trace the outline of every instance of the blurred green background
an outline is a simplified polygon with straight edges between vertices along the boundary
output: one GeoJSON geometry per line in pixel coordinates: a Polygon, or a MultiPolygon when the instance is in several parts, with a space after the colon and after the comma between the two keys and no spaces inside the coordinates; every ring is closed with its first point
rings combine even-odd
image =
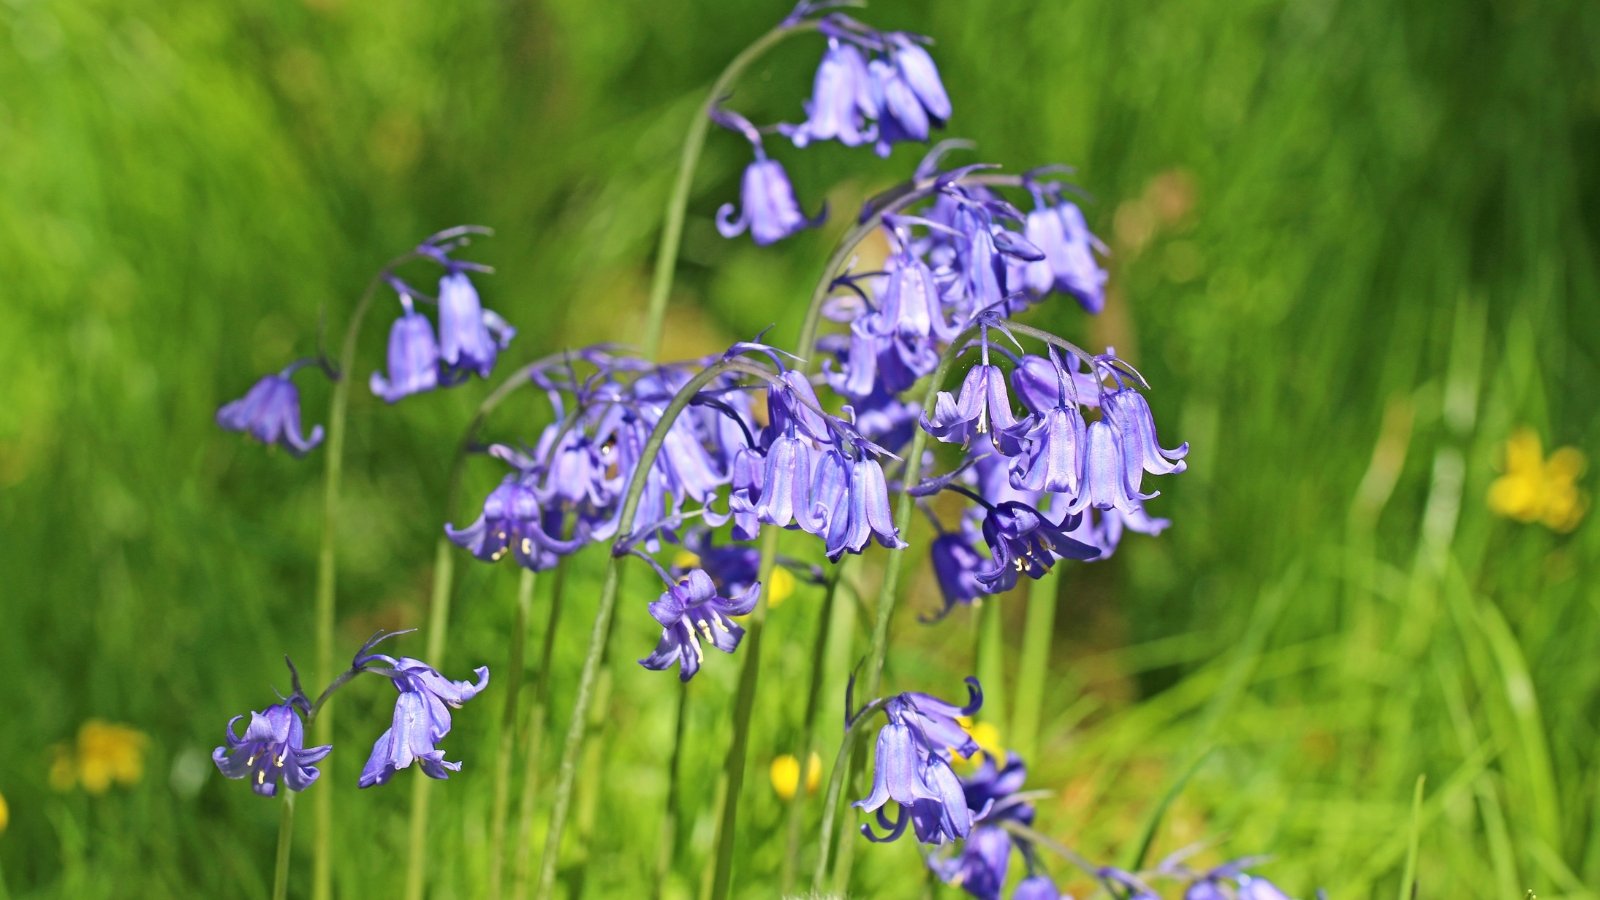
{"type": "MultiPolygon", "coordinates": [[[[1569,535],[1493,516],[1485,499],[1512,429],[1530,425],[1551,446],[1600,449],[1600,6],[1589,2],[1353,0],[1001,3],[881,1],[864,18],[929,34],[956,109],[949,133],[978,140],[977,158],[1019,168],[1066,161],[1090,195],[1089,221],[1114,249],[1112,308],[1096,323],[1055,301],[1034,321],[1121,351],[1148,375],[1164,438],[1192,442],[1191,467],[1151,507],[1176,525],[1159,539],[1131,537],[1113,562],[1071,570],[1060,599],[1044,749],[1032,767],[1041,829],[1098,860],[1122,862],[1150,811],[1194,756],[1211,750],[1165,821],[1156,854],[1208,840],[1202,861],[1267,852],[1266,874],[1296,895],[1393,896],[1401,880],[1417,776],[1426,776],[1417,879],[1422,897],[1593,897],[1600,882],[1600,531],[1588,520],[1569,535]]],[[[427,233],[465,221],[497,228],[472,254],[499,269],[481,290],[520,330],[511,358],[637,333],[655,238],[684,125],[722,64],[787,11],[778,3],[201,2],[0,0],[0,356],[8,370],[0,394],[0,792],[9,808],[0,869],[13,897],[266,896],[277,807],[215,774],[207,757],[228,717],[270,703],[285,651],[309,666],[322,456],[300,462],[214,428],[213,410],[292,357],[315,353],[320,311],[337,330],[370,272],[427,233]],[[51,763],[90,718],[128,724],[148,736],[141,778],[98,795],[50,787],[51,763]]],[[[710,214],[735,195],[746,146],[715,134],[695,190],[666,341],[669,354],[704,353],[775,323],[774,343],[791,343],[820,262],[861,198],[906,176],[921,151],[903,147],[889,160],[828,145],[798,152],[774,142],[808,209],[827,196],[835,215],[822,230],[765,250],[715,236],[710,214]]],[[[422,624],[450,450],[487,386],[479,383],[385,407],[358,385],[352,410],[340,582],[341,641],[352,649],[376,627],[422,624]]],[[[636,896],[648,884],[665,787],[674,679],[621,665],[602,769],[588,801],[588,857],[568,860],[563,883],[594,896],[636,896]]],[[[804,589],[773,614],[738,857],[739,896],[771,896],[783,838],[765,764],[792,739],[818,598],[804,589]]],[[[353,778],[390,697],[361,684],[340,697],[339,743],[319,790],[338,791],[340,894],[390,894],[399,883],[410,785],[358,793],[353,778]]],[[[436,894],[481,894],[492,736],[500,699],[464,709],[446,746],[467,768],[433,793],[436,894]]],[[[711,846],[712,802],[737,666],[717,658],[695,684],[683,785],[687,813],[668,896],[693,896],[711,846]]],[[[914,618],[936,604],[924,572],[899,617],[887,684],[951,695],[972,665],[970,616],[927,629],[914,618]]],[[[515,576],[464,559],[445,671],[504,663],[515,576]]],[[[821,42],[800,37],[769,56],[742,81],[735,103],[762,122],[798,118],[821,42]]],[[[592,558],[570,590],[551,676],[559,729],[593,615],[592,558]]],[[[918,895],[925,887],[910,840],[856,850],[856,888],[865,896],[918,895]]],[[[642,596],[625,596],[615,648],[624,663],[654,643],[642,596]]],[[[508,405],[490,431],[504,440],[534,434],[538,405],[508,405]]],[[[381,306],[363,340],[357,380],[379,364],[389,310],[381,306]]],[[[324,421],[327,386],[303,376],[307,423],[324,421]]],[[[819,739],[832,759],[841,693],[828,694],[819,739]]],[[[1020,641],[1021,603],[1007,602],[1008,641],[1020,641]]],[[[474,496],[497,476],[488,462],[473,467],[474,496]]],[[[310,866],[302,818],[296,892],[310,866]]],[[[840,682],[861,647],[835,651],[840,682]]]]}

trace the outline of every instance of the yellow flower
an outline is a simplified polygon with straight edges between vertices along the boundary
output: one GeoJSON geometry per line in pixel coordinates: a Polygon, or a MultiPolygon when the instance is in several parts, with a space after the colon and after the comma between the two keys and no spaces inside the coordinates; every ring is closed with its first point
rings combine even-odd
{"type": "Polygon", "coordinates": [[[786,568],[778,565],[771,573],[767,587],[768,595],[768,608],[772,609],[778,607],[794,592],[796,581],[792,573],[786,568]]]}
{"type": "Polygon", "coordinates": [[[673,558],[672,564],[674,568],[683,569],[690,569],[699,567],[701,564],[701,558],[696,554],[687,550],[680,549],[673,558]]]}
{"type": "Polygon", "coordinates": [[[9,808],[2,793],[0,795],[0,834],[5,831],[9,822],[9,808]]]}
{"type": "Polygon", "coordinates": [[[138,782],[143,774],[143,754],[147,740],[145,734],[126,726],[90,719],[80,727],[74,751],[60,745],[52,748],[53,756],[49,777],[51,787],[62,791],[70,789],[76,782],[89,794],[103,794],[114,783],[130,786],[138,782]]]}
{"type": "Polygon", "coordinates": [[[951,748],[954,765],[958,772],[969,773],[976,770],[982,763],[985,757],[992,758],[998,766],[1004,763],[1006,753],[997,728],[989,722],[975,722],[969,717],[958,717],[957,721],[980,748],[969,757],[961,755],[955,748],[951,748]]]}
{"type": "Polygon", "coordinates": [[[1505,473],[1491,484],[1487,499],[1490,510],[1501,516],[1525,523],[1539,522],[1556,531],[1569,532],[1577,526],[1587,511],[1590,497],[1576,486],[1587,465],[1586,456],[1579,450],[1570,446],[1558,449],[1546,460],[1543,455],[1540,437],[1530,428],[1519,428],[1508,440],[1505,447],[1505,473]]]}
{"type": "MultiPolygon", "coordinates": [[[[774,791],[782,800],[789,800],[794,797],[798,786],[800,769],[799,762],[794,755],[784,754],[775,758],[770,765],[769,774],[774,791]]],[[[808,794],[815,792],[819,786],[821,774],[821,761],[817,752],[812,752],[808,759],[806,783],[806,790],[808,794]]]]}

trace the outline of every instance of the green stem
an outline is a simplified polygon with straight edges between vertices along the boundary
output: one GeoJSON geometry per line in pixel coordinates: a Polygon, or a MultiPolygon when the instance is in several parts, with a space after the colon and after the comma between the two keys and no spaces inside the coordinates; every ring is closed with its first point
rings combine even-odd
{"type": "Polygon", "coordinates": [[[294,791],[284,790],[280,818],[274,877],[273,900],[286,900],[288,893],[288,882],[292,844],[294,801],[294,791]]]}
{"type": "Polygon", "coordinates": [[[537,579],[535,571],[524,569],[520,574],[511,640],[508,681],[495,769],[490,834],[490,864],[489,897],[498,900],[502,894],[507,817],[510,797],[512,761],[517,728],[518,702],[523,675],[527,626],[537,579]]]}
{"type": "Polygon", "coordinates": [[[1004,683],[1004,666],[1003,613],[1000,596],[980,598],[978,606],[977,652],[975,662],[975,672],[983,686],[984,702],[980,717],[995,727],[1003,737],[1008,735],[1004,683]]]}
{"type": "Polygon", "coordinates": [[[826,586],[811,655],[811,671],[801,729],[801,736],[795,753],[800,765],[800,773],[795,792],[789,803],[787,813],[787,848],[781,872],[780,895],[787,896],[791,894],[798,868],[806,797],[808,793],[805,788],[809,771],[809,765],[816,715],[820,702],[828,635],[830,631],[835,600],[846,566],[851,561],[847,560],[835,568],[826,586]]]}
{"type": "Polygon", "coordinates": [[[1049,677],[1050,656],[1054,637],[1054,620],[1058,599],[1062,568],[1054,566],[1047,574],[1029,585],[1023,644],[1019,665],[1011,731],[1005,737],[1005,745],[1030,760],[1037,758],[1037,743],[1044,699],[1044,687],[1049,677]]]}
{"type": "MultiPolygon", "coordinates": [[[[449,539],[442,537],[436,544],[434,575],[428,625],[427,658],[434,666],[441,665],[447,628],[455,559],[449,539]]],[[[406,885],[404,895],[407,900],[421,900],[425,892],[428,854],[426,850],[429,801],[433,779],[415,778],[412,782],[412,798],[406,885]]]]}
{"type": "MultiPolygon", "coordinates": [[[[368,283],[353,312],[343,337],[338,364],[338,374],[332,389],[327,425],[322,533],[319,551],[313,617],[316,636],[317,682],[328,683],[335,677],[336,583],[336,533],[350,385],[360,330],[378,288],[389,271],[416,256],[414,252],[393,259],[368,283]]],[[[332,893],[333,790],[316,792],[313,807],[313,897],[317,900],[328,900],[332,893]]],[[[314,737],[331,744],[334,727],[332,714],[325,714],[314,737]]]]}
{"type": "MultiPolygon", "coordinates": [[[[859,731],[850,724],[845,729],[824,798],[824,813],[819,832],[819,854],[814,872],[811,892],[813,896],[823,896],[823,889],[827,879],[833,840],[833,830],[844,781],[841,773],[849,769],[859,731]]],[[[866,720],[872,713],[863,709],[856,716],[856,723],[866,720]]]]}
{"type": "Polygon", "coordinates": [[[666,811],[660,832],[656,865],[656,876],[651,893],[652,897],[661,897],[671,872],[676,849],[676,842],[681,800],[679,783],[686,732],[689,693],[687,683],[679,682],[673,745],[669,766],[669,785],[666,811]]]}
{"type": "Polygon", "coordinates": [[[533,833],[533,813],[539,780],[539,765],[546,728],[551,663],[554,645],[564,599],[567,565],[563,563],[556,566],[553,587],[548,600],[549,612],[543,636],[533,705],[530,711],[529,732],[526,743],[523,790],[519,803],[519,824],[512,896],[514,900],[523,900],[526,896],[531,866],[533,833]]]}
{"type": "Polygon", "coordinates": [[[664,225],[658,247],[648,303],[644,338],[641,345],[644,356],[652,359],[658,354],[667,303],[672,289],[683,226],[694,175],[711,120],[710,115],[716,104],[727,96],[735,80],[761,55],[790,35],[817,30],[818,22],[809,20],[781,25],[763,35],[732,60],[715,81],[691,123],[682,148],[678,170],[666,210],[664,225]]]}
{"type": "MultiPolygon", "coordinates": [[[[570,808],[579,755],[587,728],[587,720],[603,655],[608,642],[620,580],[622,558],[614,553],[607,562],[593,629],[574,698],[574,706],[564,742],[548,831],[536,891],[536,897],[549,898],[553,889],[562,838],[570,808]]],[[[669,429],[699,389],[730,370],[766,376],[764,371],[742,360],[728,358],[709,366],[690,379],[671,400],[652,430],[630,479],[619,515],[617,531],[618,540],[629,539],[645,485],[669,429]]]]}
{"type": "MultiPolygon", "coordinates": [[[[731,869],[737,830],[735,826],[745,768],[749,731],[759,673],[761,643],[768,606],[768,586],[776,561],[776,551],[781,529],[767,528],[763,536],[758,580],[762,587],[757,603],[746,623],[746,633],[742,641],[743,659],[735,709],[733,739],[729,747],[724,766],[727,784],[717,828],[715,866],[711,892],[711,900],[724,900],[731,885],[731,869]]],[[[797,793],[804,789],[805,762],[803,758],[797,793]]]]}

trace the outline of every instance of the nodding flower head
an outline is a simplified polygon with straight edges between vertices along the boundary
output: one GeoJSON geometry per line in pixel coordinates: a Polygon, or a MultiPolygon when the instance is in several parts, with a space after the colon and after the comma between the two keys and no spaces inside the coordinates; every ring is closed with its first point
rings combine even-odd
{"type": "Polygon", "coordinates": [[[266,445],[282,445],[295,457],[303,456],[323,440],[323,428],[319,425],[313,427],[309,436],[302,434],[299,391],[291,379],[294,372],[308,364],[310,360],[300,360],[280,372],[262,377],[243,398],[226,403],[217,411],[216,420],[223,429],[245,433],[266,445]]]}
{"type": "Polygon", "coordinates": [[[724,653],[733,653],[741,640],[745,630],[730,617],[747,615],[754,609],[760,594],[761,584],[753,582],[734,598],[720,597],[714,582],[704,570],[696,569],[675,583],[669,579],[667,589],[649,607],[650,614],[662,627],[662,636],[654,652],[638,662],[647,669],[664,670],[675,663],[679,665],[680,680],[687,682],[697,673],[704,660],[702,637],[724,653]]]}
{"type": "Polygon", "coordinates": [[[304,746],[304,730],[296,703],[304,703],[304,698],[297,694],[291,699],[250,714],[250,721],[242,736],[235,733],[234,725],[242,716],[236,716],[228,723],[224,745],[213,750],[213,761],[224,776],[231,779],[249,778],[252,790],[262,796],[275,796],[279,783],[294,791],[302,791],[316,781],[320,773],[314,765],[328,755],[332,745],[308,748],[304,746]]]}
{"type": "Polygon", "coordinates": [[[975,549],[976,538],[968,521],[964,519],[960,531],[942,533],[931,542],[929,552],[937,581],[939,585],[944,605],[929,621],[940,620],[958,605],[970,605],[975,599],[988,593],[978,576],[989,568],[988,560],[975,549]]]}
{"type": "MultiPolygon", "coordinates": [[[[946,883],[959,885],[965,892],[985,900],[999,900],[1006,879],[1014,838],[1001,826],[1008,821],[1031,827],[1035,808],[1018,795],[1026,776],[1026,768],[1017,754],[1008,754],[1005,766],[999,768],[988,754],[984,754],[984,760],[978,771],[962,780],[966,803],[974,818],[974,828],[959,854],[949,858],[932,855],[928,857],[928,865],[946,883]]],[[[1031,851],[1031,845],[1020,841],[1025,858],[1031,851]]]]}
{"type": "Polygon", "coordinates": [[[998,441],[997,431],[1003,433],[1015,428],[1016,420],[1010,402],[1005,376],[999,368],[986,362],[969,369],[958,396],[944,390],[937,394],[933,412],[922,417],[923,428],[940,441],[968,445],[976,436],[987,436],[993,441],[998,441]]]}
{"type": "Polygon", "coordinates": [[[508,345],[515,332],[501,317],[483,308],[476,290],[464,270],[451,268],[440,278],[438,299],[440,359],[451,372],[474,372],[485,379],[490,375],[500,350],[508,345]]]}
{"type": "Polygon", "coordinates": [[[875,814],[884,835],[876,834],[864,823],[861,832],[872,841],[896,840],[910,823],[921,843],[938,844],[967,837],[972,828],[972,816],[961,784],[950,765],[952,751],[968,757],[980,748],[957,720],[957,716],[970,716],[982,706],[982,691],[976,679],[968,677],[969,703],[961,707],[922,693],[901,693],[879,703],[888,721],[879,732],[875,753],[873,786],[869,795],[851,805],[875,814]],[[884,808],[891,799],[899,806],[893,819],[884,808]]]}
{"type": "Polygon", "coordinates": [[[893,144],[902,141],[926,141],[933,127],[942,127],[951,115],[951,105],[932,59],[913,36],[902,33],[891,33],[882,36],[889,55],[888,59],[873,59],[869,68],[879,120],[875,150],[881,156],[887,157],[893,144]]]}
{"type": "Polygon", "coordinates": [[[1071,538],[1070,531],[1079,524],[1076,517],[1067,515],[1058,523],[1028,504],[1010,500],[989,508],[982,525],[983,535],[991,553],[992,567],[974,577],[991,593],[1001,593],[1015,586],[1021,574],[1036,579],[1042,577],[1061,558],[1088,560],[1099,556],[1099,549],[1071,538]]]}
{"type": "MultiPolygon", "coordinates": [[[[513,474],[506,477],[486,498],[481,515],[464,529],[447,524],[445,530],[449,539],[483,561],[496,562],[510,552],[519,565],[533,571],[543,571],[553,567],[560,559],[551,546],[554,542],[543,526],[561,527],[562,511],[557,507],[548,512],[542,509],[533,489],[525,481],[523,476],[513,474]]],[[[577,549],[563,541],[558,548],[563,551],[577,549]]]]}
{"type": "Polygon", "coordinates": [[[713,120],[727,128],[741,132],[750,140],[756,156],[743,173],[741,192],[741,210],[736,213],[733,203],[725,204],[717,212],[717,229],[726,238],[736,237],[748,230],[757,245],[769,245],[800,231],[821,224],[825,217],[825,208],[814,217],[807,217],[801,209],[787,174],[781,163],[766,157],[760,134],[749,121],[735,113],[718,107],[711,112],[713,120]]]}
{"type": "Polygon", "coordinates": [[[452,724],[450,709],[459,708],[488,685],[489,671],[485,666],[475,670],[477,682],[449,680],[425,663],[415,659],[363,653],[354,662],[355,669],[376,672],[390,678],[398,693],[391,726],[378,738],[360,776],[359,785],[364,788],[385,783],[398,771],[416,762],[425,774],[436,779],[446,779],[450,771],[460,771],[461,763],[444,760],[444,751],[436,745],[450,732],[452,724]]]}
{"type": "Polygon", "coordinates": [[[1105,254],[1106,249],[1090,231],[1081,211],[1075,204],[1061,199],[1059,188],[1048,190],[1035,186],[1036,208],[1028,213],[1025,228],[1026,238],[1043,252],[1043,258],[1026,264],[1024,280],[1029,291],[1036,296],[1042,296],[1053,290],[1072,296],[1088,313],[1097,314],[1103,309],[1107,275],[1096,260],[1096,253],[1105,254]]]}
{"type": "Polygon", "coordinates": [[[815,76],[812,98],[805,105],[807,120],[799,125],[779,125],[779,131],[790,138],[796,147],[803,147],[812,141],[837,140],[846,146],[855,147],[875,139],[876,130],[871,121],[878,114],[865,58],[854,44],[831,37],[815,76]]]}
{"type": "Polygon", "coordinates": [[[432,325],[427,318],[414,310],[410,297],[402,293],[400,299],[404,311],[391,328],[387,352],[388,376],[376,371],[370,377],[370,387],[373,393],[391,404],[409,395],[430,391],[440,386],[440,350],[432,325]]]}

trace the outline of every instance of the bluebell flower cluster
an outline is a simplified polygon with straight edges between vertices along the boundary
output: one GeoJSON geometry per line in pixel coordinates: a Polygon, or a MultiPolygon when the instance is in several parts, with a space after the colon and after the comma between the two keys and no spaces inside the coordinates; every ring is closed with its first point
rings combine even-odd
{"type": "MultiPolygon", "coordinates": [[[[437,297],[429,297],[394,272],[394,264],[380,272],[374,284],[385,283],[395,291],[402,311],[390,328],[385,372],[372,372],[369,386],[374,394],[392,404],[406,396],[460,383],[473,374],[486,378],[492,373],[497,357],[516,332],[502,317],[484,307],[469,274],[490,271],[486,266],[458,259],[454,254],[487,229],[463,225],[430,236],[395,264],[420,258],[441,267],[437,297]],[[417,309],[417,303],[436,305],[439,322],[437,333],[430,319],[417,309]]],[[[298,371],[314,365],[334,379],[344,377],[326,359],[302,359],[260,379],[244,397],[221,406],[215,420],[223,429],[244,433],[270,446],[283,446],[296,457],[303,456],[323,441],[323,427],[317,424],[307,435],[302,428],[299,390],[292,379],[298,371]]]]}
{"type": "Polygon", "coordinates": [[[863,823],[861,833],[874,842],[898,840],[910,824],[919,842],[936,845],[967,838],[972,831],[974,812],[968,805],[966,794],[951,764],[955,753],[965,757],[979,752],[979,746],[956,719],[974,714],[982,705],[982,690],[976,678],[967,678],[969,702],[962,707],[922,693],[907,692],[870,704],[858,712],[847,711],[847,723],[852,727],[865,715],[880,708],[887,720],[876,740],[873,782],[870,794],[851,805],[875,815],[882,835],[863,823]],[[896,806],[892,816],[887,805],[892,800],[896,806]]]}
{"type": "Polygon", "coordinates": [[[934,61],[925,48],[928,38],[904,32],[881,32],[838,12],[819,15],[822,5],[803,0],[786,21],[791,24],[817,15],[817,30],[828,40],[815,76],[812,97],[804,103],[806,120],[798,124],[780,123],[762,130],[743,116],[717,104],[710,113],[714,122],[747,138],[755,155],[742,176],[740,208],[727,203],[718,210],[717,227],[724,237],[735,237],[748,231],[756,245],[768,245],[823,222],[826,209],[813,216],[804,215],[784,166],[768,156],[761,136],[765,130],[776,130],[800,149],[813,142],[835,140],[850,148],[871,143],[878,155],[887,157],[895,143],[928,140],[933,130],[944,126],[953,109],[934,61]]]}
{"type": "Polygon", "coordinates": [[[316,782],[321,772],[314,766],[331,752],[332,745],[305,747],[304,727],[336,691],[362,673],[388,678],[398,692],[390,727],[377,738],[358,782],[362,788],[388,782],[397,771],[416,763],[427,776],[442,780],[461,768],[459,762],[446,761],[438,745],[451,731],[451,709],[458,709],[487,686],[489,674],[486,666],[475,670],[476,682],[449,680],[424,662],[407,657],[397,658],[371,651],[378,643],[399,633],[378,633],[358,651],[350,666],[313,701],[301,688],[298,674],[290,663],[292,690],[288,697],[260,712],[253,712],[242,735],[234,727],[243,716],[235,716],[227,725],[224,744],[214,749],[213,761],[225,778],[250,780],[252,790],[263,796],[275,796],[280,785],[298,793],[316,782]]]}
{"type": "Polygon", "coordinates": [[[436,298],[431,298],[437,309],[437,334],[433,323],[415,307],[417,302],[431,299],[391,272],[384,278],[395,292],[402,311],[390,328],[385,371],[373,371],[368,383],[373,394],[392,404],[405,397],[463,383],[473,374],[485,379],[491,374],[499,354],[515,336],[515,330],[497,314],[484,307],[469,273],[492,271],[488,267],[451,256],[466,241],[464,236],[445,240],[431,239],[419,246],[415,254],[438,264],[442,269],[436,298]]]}

